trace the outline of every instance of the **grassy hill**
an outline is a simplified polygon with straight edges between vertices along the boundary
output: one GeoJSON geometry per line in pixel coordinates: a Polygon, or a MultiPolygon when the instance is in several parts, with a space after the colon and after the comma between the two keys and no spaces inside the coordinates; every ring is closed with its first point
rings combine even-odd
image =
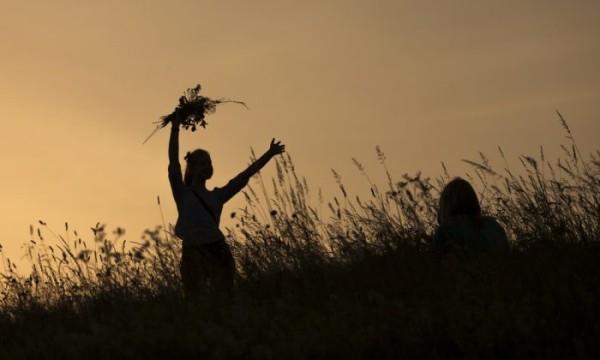
{"type": "MultiPolygon", "coordinates": [[[[32,268],[30,276],[19,276],[8,259],[0,284],[0,358],[181,358],[299,359],[344,358],[597,358],[600,354],[600,264],[600,151],[584,159],[573,142],[558,161],[550,163],[542,155],[521,157],[522,169],[495,171],[484,156],[473,164],[472,182],[477,186],[484,212],[500,220],[512,240],[510,255],[484,255],[468,260],[434,254],[429,247],[436,225],[437,197],[448,176],[432,179],[406,175],[395,181],[389,172],[386,190],[371,183],[371,197],[364,199],[349,195],[336,174],[341,193],[327,202],[319,193],[319,204],[311,204],[307,182],[297,175],[289,156],[277,162],[277,175],[268,185],[260,178],[245,192],[248,208],[232,215],[237,224],[226,232],[237,262],[236,296],[230,301],[207,298],[191,304],[182,297],[178,268],[181,245],[165,224],[148,231],[140,243],[125,244],[122,229],[109,230],[97,223],[91,239],[85,239],[66,225],[60,234],[42,222],[31,229],[32,239],[27,249],[32,268]]],[[[385,155],[378,149],[378,157],[385,167],[385,155]]]]}

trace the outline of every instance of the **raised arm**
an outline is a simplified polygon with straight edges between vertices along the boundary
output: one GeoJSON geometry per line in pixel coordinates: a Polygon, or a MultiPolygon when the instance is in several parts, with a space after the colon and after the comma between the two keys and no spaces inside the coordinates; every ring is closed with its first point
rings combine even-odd
{"type": "Polygon", "coordinates": [[[285,151],[285,146],[279,141],[272,139],[268,150],[247,168],[234,178],[227,183],[224,187],[220,189],[221,193],[222,201],[225,202],[235,195],[237,193],[248,183],[249,179],[261,169],[276,155],[281,154],[285,151]]]}
{"type": "Polygon", "coordinates": [[[176,196],[180,189],[184,186],[180,163],[179,162],[179,122],[173,120],[171,130],[168,150],[169,160],[169,164],[168,169],[169,179],[174,196],[176,196]]]}
{"type": "Polygon", "coordinates": [[[269,149],[259,158],[255,161],[245,170],[239,175],[248,179],[262,169],[268,162],[273,157],[284,152],[285,150],[285,145],[283,145],[278,140],[277,142],[272,138],[269,149]]]}

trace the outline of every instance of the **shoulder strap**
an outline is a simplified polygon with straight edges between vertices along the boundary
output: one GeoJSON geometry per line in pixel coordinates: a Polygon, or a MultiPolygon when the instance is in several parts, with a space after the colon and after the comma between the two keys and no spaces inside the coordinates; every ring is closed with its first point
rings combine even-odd
{"type": "Polygon", "coordinates": [[[197,193],[193,190],[192,191],[197,198],[207,211],[217,226],[218,226],[218,221],[215,215],[208,205],[206,203],[202,197],[197,193]]]}

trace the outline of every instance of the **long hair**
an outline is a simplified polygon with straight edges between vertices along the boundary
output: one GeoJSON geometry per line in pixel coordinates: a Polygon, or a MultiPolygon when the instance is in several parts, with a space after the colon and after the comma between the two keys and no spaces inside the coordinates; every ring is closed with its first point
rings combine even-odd
{"type": "Polygon", "coordinates": [[[450,218],[454,216],[465,216],[477,218],[481,215],[481,209],[478,198],[475,191],[469,182],[461,178],[457,177],[448,183],[444,188],[440,196],[438,214],[438,222],[440,225],[446,222],[450,218]]]}
{"type": "Polygon", "coordinates": [[[186,161],[186,166],[184,174],[184,178],[183,181],[186,186],[190,186],[194,175],[199,169],[201,160],[208,158],[210,162],[210,156],[209,152],[203,149],[198,149],[187,153],[184,158],[186,161]]]}

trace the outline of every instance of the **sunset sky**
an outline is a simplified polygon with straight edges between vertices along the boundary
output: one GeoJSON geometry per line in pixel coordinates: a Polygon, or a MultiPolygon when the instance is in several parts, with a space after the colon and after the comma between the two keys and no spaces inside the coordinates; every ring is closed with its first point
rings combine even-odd
{"type": "MultiPolygon", "coordinates": [[[[216,172],[208,187],[221,185],[247,165],[251,147],[264,152],[273,136],[284,141],[300,172],[314,188],[322,187],[326,197],[336,191],[330,168],[338,170],[351,193],[363,192],[366,185],[350,159],[362,161],[373,179],[384,180],[373,149],[379,144],[386,154],[392,175],[421,170],[431,177],[441,173],[440,161],[445,161],[452,175],[462,175],[466,169],[460,159],[477,157],[480,150],[496,160],[497,145],[514,161],[521,154],[536,154],[542,144],[548,154],[556,156],[565,137],[554,111],[558,108],[567,118],[583,154],[597,150],[600,131],[600,1],[467,1],[463,0],[441,1],[154,1],[26,1],[0,0],[0,117],[2,124],[0,146],[3,171],[0,208],[2,219],[0,243],[11,258],[21,257],[21,245],[29,239],[29,225],[42,219],[60,233],[66,220],[88,237],[96,221],[126,228],[129,240],[139,240],[142,230],[161,223],[156,197],[160,195],[168,222],[175,223],[176,213],[167,178],[167,130],[159,131],[146,145],[141,144],[160,116],[171,112],[183,90],[200,82],[206,95],[244,100],[250,109],[226,104],[209,117],[207,131],[182,133],[181,152],[199,147],[210,150],[216,172]]],[[[243,195],[227,204],[224,215],[243,205],[243,195]]],[[[275,167],[269,164],[263,174],[271,176],[275,167]]]]}

